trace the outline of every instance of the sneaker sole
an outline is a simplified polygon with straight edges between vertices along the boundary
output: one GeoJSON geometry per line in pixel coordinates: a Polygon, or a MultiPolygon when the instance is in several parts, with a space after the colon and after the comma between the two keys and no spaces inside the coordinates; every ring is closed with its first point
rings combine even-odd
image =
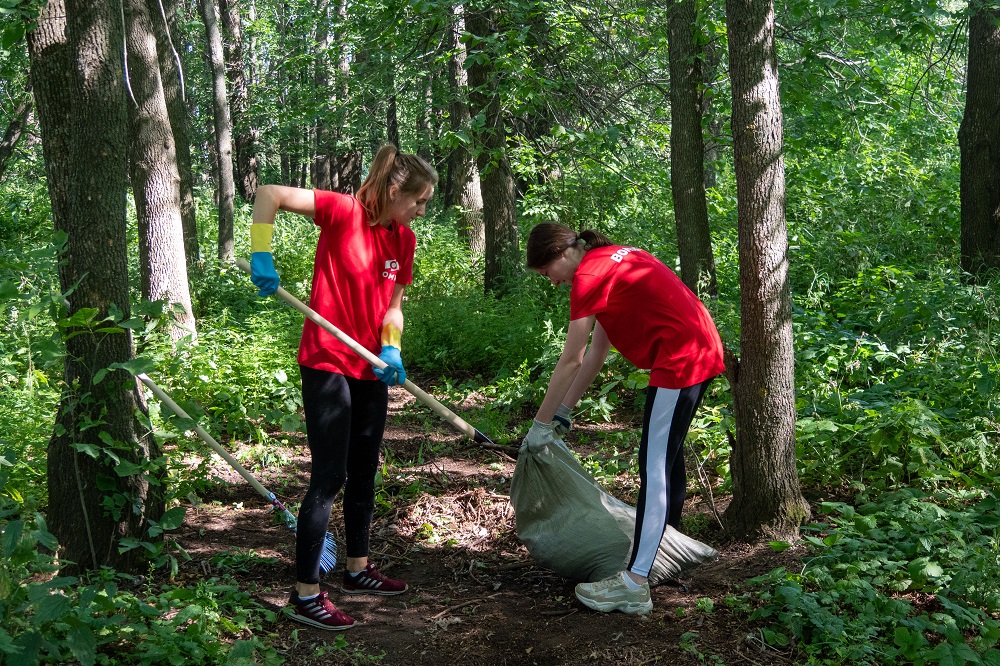
{"type": "Polygon", "coordinates": [[[374,589],[365,589],[361,588],[353,589],[349,589],[345,587],[341,587],[342,592],[349,595],[369,595],[392,596],[402,594],[408,591],[408,585],[401,590],[395,591],[386,591],[374,589]]]}
{"type": "Polygon", "coordinates": [[[288,617],[294,621],[320,629],[334,631],[341,631],[349,629],[353,627],[354,623],[348,625],[334,626],[323,623],[308,617],[291,613],[288,617]]]}
{"type": "Polygon", "coordinates": [[[651,600],[644,602],[629,602],[625,601],[613,602],[602,602],[583,597],[576,595],[578,600],[583,604],[589,608],[601,612],[611,612],[616,610],[631,615],[644,615],[649,613],[653,608],[653,604],[651,600]]]}

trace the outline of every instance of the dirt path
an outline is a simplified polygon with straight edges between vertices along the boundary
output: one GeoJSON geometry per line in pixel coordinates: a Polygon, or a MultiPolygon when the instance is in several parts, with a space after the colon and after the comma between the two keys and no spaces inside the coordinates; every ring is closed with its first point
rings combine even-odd
{"type": "MultiPolygon", "coordinates": [[[[718,544],[709,532],[698,536],[720,549],[720,558],[691,572],[683,581],[653,588],[654,611],[645,618],[592,612],[575,600],[572,583],[534,564],[517,538],[507,492],[516,461],[504,452],[467,445],[443,430],[429,434],[425,424],[407,428],[391,417],[385,440],[386,479],[378,500],[372,534],[372,558],[387,574],[408,580],[411,590],[397,597],[345,596],[338,590],[343,563],[324,582],[336,604],[360,621],[345,633],[318,631],[289,621],[280,614],[294,583],[294,534],[274,522],[264,501],[226,467],[216,468],[219,475],[232,483],[221,485],[205,504],[191,511],[175,537],[193,558],[181,567],[181,580],[229,572],[264,605],[279,612],[279,621],[270,628],[288,664],[498,665],[505,664],[763,664],[790,663],[785,656],[761,645],[752,627],[728,608],[725,598],[752,577],[794,561],[794,552],[718,544]],[[211,562],[219,553],[235,555],[224,570],[211,562]]],[[[285,501],[296,502],[305,492],[308,453],[302,445],[288,449],[289,461],[280,471],[261,472],[259,478],[285,501]]],[[[337,506],[329,526],[337,537],[343,522],[337,506]]],[[[695,497],[685,506],[685,513],[709,510],[695,497]]]]}

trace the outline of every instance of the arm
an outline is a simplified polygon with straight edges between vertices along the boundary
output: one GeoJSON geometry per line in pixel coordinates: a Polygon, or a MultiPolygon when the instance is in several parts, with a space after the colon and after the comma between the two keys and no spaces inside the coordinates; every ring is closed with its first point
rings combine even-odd
{"type": "Polygon", "coordinates": [[[297,213],[311,218],[315,216],[315,196],[312,190],[285,186],[266,184],[257,189],[253,209],[252,224],[273,224],[277,211],[282,210],[297,213]]]}
{"type": "Polygon", "coordinates": [[[597,319],[593,316],[573,320],[570,322],[563,351],[550,379],[545,397],[535,417],[537,421],[547,424],[552,421],[557,409],[569,390],[574,384],[581,369],[591,332],[597,319]]]}
{"type": "Polygon", "coordinates": [[[404,324],[404,317],[401,309],[403,294],[405,289],[405,285],[397,284],[394,287],[389,306],[383,319],[381,326],[381,340],[383,345],[393,345],[400,348],[400,338],[404,324]]]}
{"type": "Polygon", "coordinates": [[[281,283],[274,266],[271,243],[273,232],[273,225],[278,209],[297,213],[311,217],[315,216],[315,200],[313,190],[272,185],[264,185],[257,189],[250,228],[251,248],[251,280],[259,289],[258,296],[266,296],[275,292],[281,283]]]}
{"type": "Polygon", "coordinates": [[[581,367],[574,381],[561,401],[563,405],[571,409],[575,407],[603,366],[611,347],[610,342],[602,325],[598,322],[594,327],[592,337],[581,367]]]}
{"type": "Polygon", "coordinates": [[[401,335],[403,327],[403,316],[401,308],[405,286],[397,283],[394,286],[389,305],[381,325],[381,342],[382,346],[379,358],[386,363],[386,367],[372,369],[376,377],[390,386],[405,383],[406,375],[401,358],[401,335]]]}

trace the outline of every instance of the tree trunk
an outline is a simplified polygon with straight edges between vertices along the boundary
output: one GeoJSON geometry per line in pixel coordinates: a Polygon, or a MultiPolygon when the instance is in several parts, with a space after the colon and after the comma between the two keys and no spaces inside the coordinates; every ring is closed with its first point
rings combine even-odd
{"type": "Polygon", "coordinates": [[[312,181],[314,187],[323,190],[333,190],[340,184],[335,164],[336,139],[330,125],[330,117],[333,107],[336,103],[336,96],[332,87],[330,72],[328,65],[328,57],[332,44],[330,28],[329,0],[321,0],[317,5],[317,32],[315,40],[319,51],[314,61],[314,87],[320,99],[332,101],[330,106],[323,105],[316,121],[316,149],[313,162],[312,181]]]}
{"type": "Polygon", "coordinates": [[[713,297],[718,295],[705,192],[704,153],[700,88],[703,84],[700,58],[695,39],[697,13],[694,0],[676,0],[670,5],[668,41],[670,76],[671,128],[670,139],[671,161],[671,181],[682,281],[696,294],[713,297]]]}
{"type": "Polygon", "coordinates": [[[42,10],[29,42],[32,84],[36,94],[53,215],[57,230],[66,233],[67,243],[59,268],[60,288],[68,295],[64,384],[54,434],[48,445],[49,528],[60,542],[63,575],[106,566],[135,573],[145,569],[141,548],[119,553],[120,538],[144,537],[149,520],[162,516],[163,501],[139,464],[159,456],[155,441],[136,420],[135,412],[144,407],[136,380],[124,370],[114,370],[95,384],[95,372],[134,358],[130,329],[114,327],[106,318],[129,318],[126,219],[126,117],[120,16],[111,5],[75,0],[51,0],[42,10]]]}
{"type": "Polygon", "coordinates": [[[233,163],[232,128],[227,92],[225,66],[222,40],[218,24],[214,0],[200,0],[199,6],[205,27],[213,83],[214,103],[214,126],[217,151],[218,187],[218,259],[222,262],[232,262],[234,258],[234,196],[235,192],[233,163]]]}
{"type": "Polygon", "coordinates": [[[464,28],[463,7],[459,5],[454,9],[450,33],[449,84],[451,89],[450,120],[452,132],[458,142],[448,157],[448,170],[445,191],[445,208],[457,206],[460,211],[458,230],[461,237],[465,238],[473,257],[482,256],[485,250],[485,229],[483,219],[483,202],[478,169],[466,143],[459,138],[460,133],[467,134],[471,119],[467,98],[468,92],[468,82],[465,66],[466,53],[465,46],[459,39],[464,28]]]}
{"type": "MultiPolygon", "coordinates": [[[[485,244],[485,268],[484,283],[486,292],[502,296],[510,286],[510,278],[518,271],[519,261],[518,230],[516,217],[515,180],[507,157],[506,144],[507,139],[502,107],[496,87],[496,74],[489,59],[477,58],[468,71],[470,106],[470,113],[474,115],[483,114],[486,120],[484,129],[478,138],[482,148],[478,160],[484,208],[485,244]]],[[[466,11],[466,28],[474,37],[470,42],[470,50],[478,52],[485,48],[484,38],[496,32],[494,21],[495,10],[491,8],[480,11],[466,11]]]]}
{"type": "Polygon", "coordinates": [[[164,299],[171,305],[174,315],[170,328],[170,336],[175,342],[187,335],[196,335],[196,326],[192,308],[187,274],[180,204],[180,180],[169,117],[160,73],[156,41],[146,0],[127,0],[125,4],[127,63],[133,102],[129,104],[129,166],[138,222],[140,257],[139,265],[143,298],[150,301],[164,299]]]}
{"type": "Polygon", "coordinates": [[[31,87],[29,83],[26,87],[0,143],[0,179],[1,181],[8,165],[22,134],[32,107],[31,87]]]}
{"type": "Polygon", "coordinates": [[[739,363],[727,362],[735,403],[736,436],[732,453],[733,499],[723,518],[731,535],[741,539],[793,539],[810,511],[800,492],[795,459],[795,432],[794,369],[787,231],[784,208],[785,189],[782,150],[783,137],[774,36],[774,14],[771,0],[726,0],[733,103],[732,124],[737,192],[738,232],[741,302],[741,356],[739,363]]]}
{"type": "Polygon", "coordinates": [[[988,272],[1000,268],[1000,9],[987,7],[987,3],[975,0],[969,4],[972,11],[969,26],[969,38],[966,103],[964,115],[958,135],[961,154],[960,196],[961,206],[961,267],[976,278],[985,278],[988,272]]]}
{"type": "Polygon", "coordinates": [[[180,210],[184,239],[184,248],[188,273],[197,268],[200,262],[200,248],[193,191],[193,180],[190,145],[190,122],[185,99],[184,78],[181,54],[173,42],[173,36],[179,34],[177,23],[177,0],[148,0],[147,4],[155,35],[163,89],[166,100],[176,157],[179,180],[180,210]]]}
{"type": "Polygon", "coordinates": [[[256,154],[256,142],[257,128],[250,124],[249,105],[248,62],[244,54],[242,23],[237,4],[228,0],[220,0],[220,15],[225,38],[223,42],[225,66],[229,85],[235,168],[234,185],[244,200],[253,203],[258,185],[258,162],[256,154]]]}

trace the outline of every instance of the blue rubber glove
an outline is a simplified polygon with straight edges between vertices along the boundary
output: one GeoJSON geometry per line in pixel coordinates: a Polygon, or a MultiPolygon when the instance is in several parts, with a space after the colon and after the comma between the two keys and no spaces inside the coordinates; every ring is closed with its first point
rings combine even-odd
{"type": "Polygon", "coordinates": [[[254,285],[259,288],[258,295],[264,297],[272,294],[279,288],[280,280],[274,266],[272,254],[269,252],[252,252],[250,264],[251,266],[251,279],[254,285]]]}
{"type": "Polygon", "coordinates": [[[383,345],[379,357],[386,364],[386,368],[373,368],[373,371],[378,378],[389,386],[406,383],[406,373],[402,362],[399,348],[391,345],[383,345]]]}

